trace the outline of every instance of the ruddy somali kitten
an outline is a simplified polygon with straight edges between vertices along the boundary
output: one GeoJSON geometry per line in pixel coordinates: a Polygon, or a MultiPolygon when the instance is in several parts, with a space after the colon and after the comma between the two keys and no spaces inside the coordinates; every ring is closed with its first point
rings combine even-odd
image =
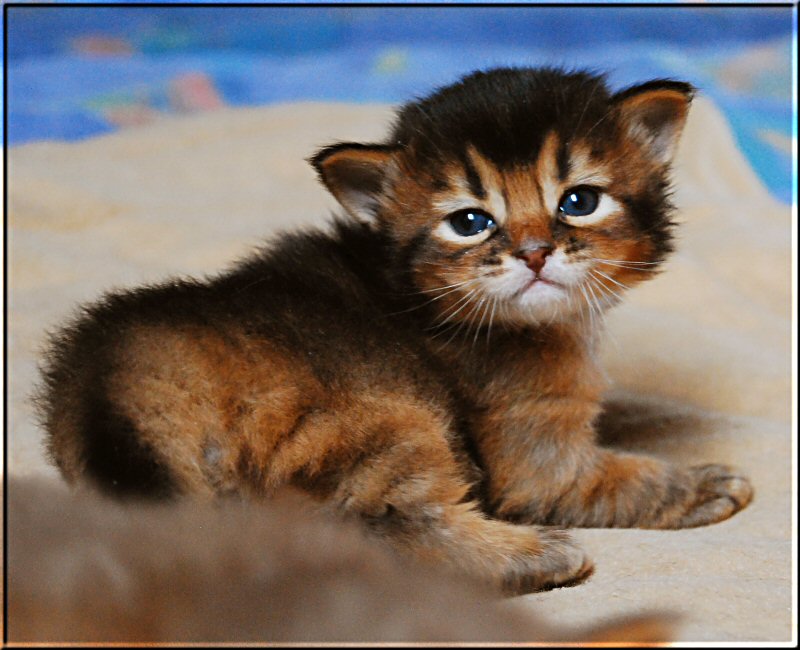
{"type": "Polygon", "coordinates": [[[323,182],[347,212],[329,230],[289,234],[209,281],[179,280],[105,296],[53,339],[39,399],[52,457],[70,482],[86,477],[115,494],[162,497],[179,494],[267,496],[282,485],[295,486],[343,513],[359,517],[381,538],[414,557],[494,582],[512,593],[575,584],[590,575],[593,565],[566,533],[551,526],[682,528],[722,521],[746,505],[753,494],[748,481],[726,465],[680,468],[652,458],[603,450],[596,443],[593,427],[605,384],[593,352],[604,312],[632,286],[653,276],[671,249],[670,164],[694,91],[686,82],[655,80],[611,94],[600,75],[551,69],[497,69],[476,73],[400,109],[388,140],[379,144],[340,143],[321,150],[312,160],[323,182]]]}

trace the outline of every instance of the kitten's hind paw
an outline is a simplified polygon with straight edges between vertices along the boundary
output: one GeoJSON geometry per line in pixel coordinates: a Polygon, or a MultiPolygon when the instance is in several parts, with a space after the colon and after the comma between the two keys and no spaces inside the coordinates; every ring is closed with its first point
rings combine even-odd
{"type": "Polygon", "coordinates": [[[505,576],[503,587],[506,593],[515,595],[577,585],[589,578],[594,573],[594,564],[580,547],[566,532],[561,530],[536,528],[542,552],[527,560],[524,566],[517,566],[505,576]]]}
{"type": "Polygon", "coordinates": [[[740,475],[738,471],[728,466],[716,464],[709,464],[690,468],[691,472],[697,481],[694,500],[679,521],[679,527],[684,528],[700,526],[725,520],[748,505],[753,497],[753,489],[748,479],[740,475]]]}

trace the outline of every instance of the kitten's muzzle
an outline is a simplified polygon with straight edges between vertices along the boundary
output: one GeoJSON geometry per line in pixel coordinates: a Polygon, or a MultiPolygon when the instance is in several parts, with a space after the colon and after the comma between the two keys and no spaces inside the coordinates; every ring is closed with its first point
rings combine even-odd
{"type": "Polygon", "coordinates": [[[514,256],[523,260],[528,268],[538,275],[544,266],[546,261],[546,257],[550,255],[554,249],[552,246],[541,246],[534,248],[525,248],[515,251],[514,256]]]}

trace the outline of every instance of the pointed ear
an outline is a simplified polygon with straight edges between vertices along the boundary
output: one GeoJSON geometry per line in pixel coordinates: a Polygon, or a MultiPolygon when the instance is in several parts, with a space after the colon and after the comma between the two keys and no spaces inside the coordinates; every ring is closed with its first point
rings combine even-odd
{"type": "Polygon", "coordinates": [[[323,183],[347,212],[358,219],[370,221],[374,219],[377,213],[384,188],[384,183],[392,158],[392,148],[384,145],[370,145],[354,143],[340,143],[323,149],[310,159],[311,164],[315,167],[323,183]]]}
{"type": "Polygon", "coordinates": [[[624,126],[629,136],[643,144],[655,160],[663,164],[671,162],[677,147],[678,141],[687,117],[690,104],[695,91],[693,86],[687,83],[669,80],[655,80],[623,90],[614,96],[613,100],[617,105],[624,126]]]}

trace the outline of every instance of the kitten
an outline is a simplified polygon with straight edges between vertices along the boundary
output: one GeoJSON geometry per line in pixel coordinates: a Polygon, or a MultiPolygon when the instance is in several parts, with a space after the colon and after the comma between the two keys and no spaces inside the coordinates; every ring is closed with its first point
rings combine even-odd
{"type": "Polygon", "coordinates": [[[305,642],[514,641],[665,642],[674,637],[677,618],[668,614],[645,614],[570,628],[555,626],[518,604],[498,601],[496,594],[473,582],[401,561],[366,537],[358,527],[333,520],[301,495],[282,492],[269,503],[199,503],[189,498],[166,504],[117,503],[88,490],[73,495],[54,483],[31,479],[12,479],[8,486],[8,640],[14,642],[305,642]]]}
{"type": "Polygon", "coordinates": [[[51,456],[69,482],[85,478],[116,495],[163,497],[180,494],[267,496],[289,485],[360,521],[400,552],[496,584],[514,594],[574,584],[589,577],[594,565],[565,532],[552,526],[682,528],[721,521],[747,505],[753,492],[746,478],[722,464],[680,468],[652,458],[611,452],[597,446],[593,428],[605,384],[593,354],[603,314],[629,288],[653,276],[673,246],[668,170],[694,91],[688,83],[658,79],[612,94],[599,75],[550,69],[499,69],[476,73],[400,109],[388,140],[378,144],[339,143],[323,149],[311,159],[322,181],[347,212],[329,230],[286,234],[227,272],[206,281],[183,280],[107,295],[54,337],[39,398],[51,456]]]}

